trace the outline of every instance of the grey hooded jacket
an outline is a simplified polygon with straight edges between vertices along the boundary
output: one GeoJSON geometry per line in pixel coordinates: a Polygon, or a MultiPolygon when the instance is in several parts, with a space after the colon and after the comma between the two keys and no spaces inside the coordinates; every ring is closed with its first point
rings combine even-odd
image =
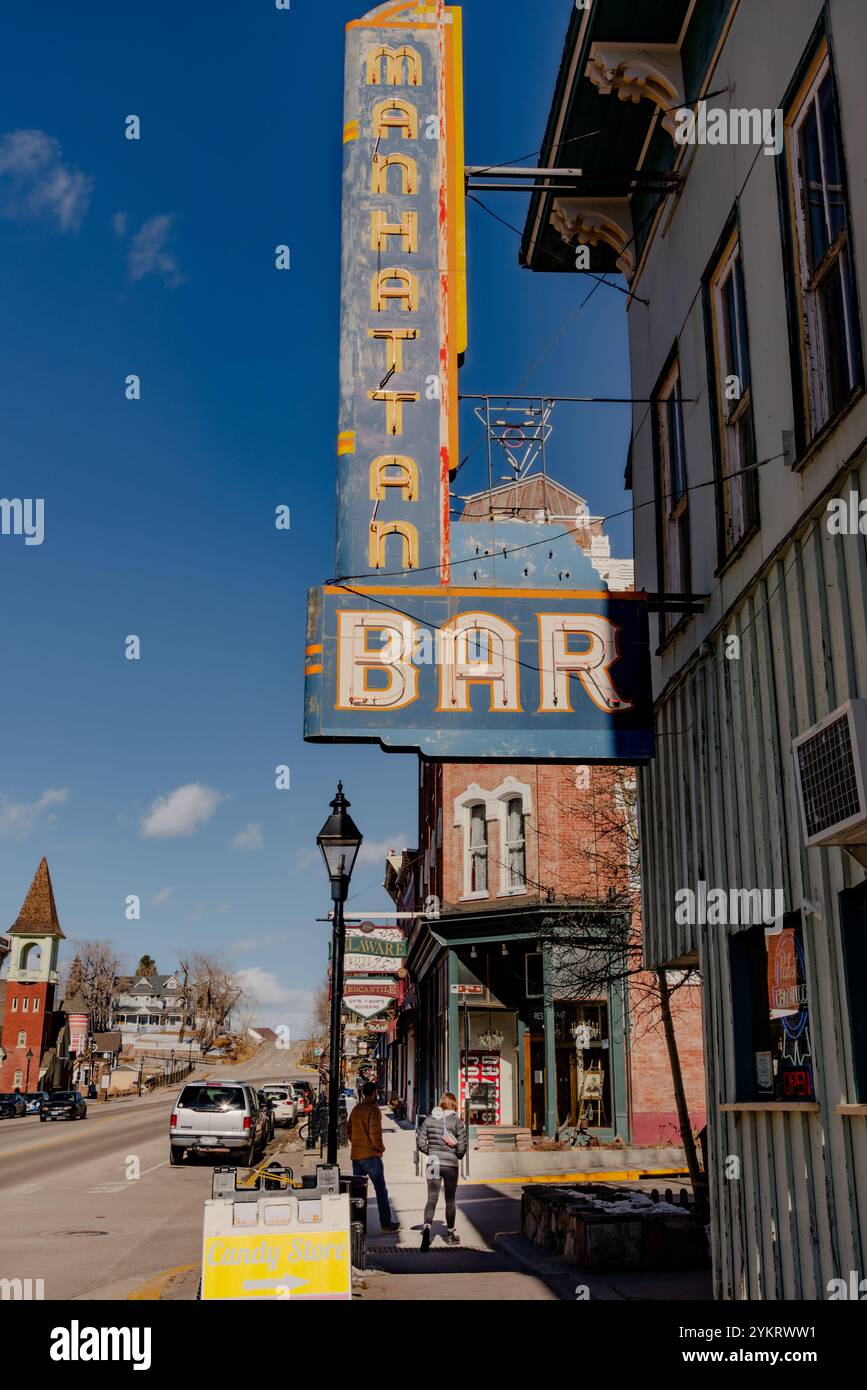
{"type": "Polygon", "coordinates": [[[465,1124],[461,1117],[453,1111],[446,1111],[437,1105],[417,1130],[417,1147],[420,1152],[437,1159],[441,1168],[448,1167],[457,1168],[459,1160],[467,1153],[467,1133],[465,1124]],[[455,1148],[450,1146],[443,1140],[443,1132],[446,1127],[456,1140],[455,1148]]]}

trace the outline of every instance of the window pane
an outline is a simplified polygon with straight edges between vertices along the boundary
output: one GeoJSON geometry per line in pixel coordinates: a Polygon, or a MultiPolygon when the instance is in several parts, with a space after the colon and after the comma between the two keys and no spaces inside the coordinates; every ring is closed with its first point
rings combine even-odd
{"type": "Polygon", "coordinates": [[[845,217],[842,182],[842,163],[839,132],[834,105],[833,84],[829,70],[818,92],[819,117],[821,128],[828,215],[831,240],[835,239],[844,223],[845,217]]]}
{"type": "Polygon", "coordinates": [[[481,806],[475,806],[471,808],[470,833],[470,843],[472,847],[485,846],[487,839],[487,826],[485,818],[485,808],[481,806]]]}
{"type": "Polygon", "coordinates": [[[842,252],[830,273],[824,277],[818,292],[821,309],[826,362],[826,375],[831,415],[844,403],[853,386],[847,343],[846,315],[844,305],[846,282],[848,275],[848,257],[842,252]]]}
{"type": "Polygon", "coordinates": [[[750,384],[750,373],[744,281],[741,261],[739,254],[733,268],[732,278],[734,282],[735,296],[735,304],[737,316],[738,362],[738,375],[740,376],[742,388],[745,390],[750,384]]]}
{"type": "Polygon", "coordinates": [[[825,208],[825,199],[822,174],[817,115],[815,103],[811,103],[810,109],[800,129],[799,138],[803,208],[807,234],[807,262],[811,274],[823,257],[829,244],[825,208]]]}

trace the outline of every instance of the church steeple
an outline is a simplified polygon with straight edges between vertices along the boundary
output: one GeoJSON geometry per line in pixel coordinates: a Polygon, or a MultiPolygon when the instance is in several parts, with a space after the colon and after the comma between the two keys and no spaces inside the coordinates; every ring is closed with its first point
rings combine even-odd
{"type": "Polygon", "coordinates": [[[17,919],[9,931],[9,935],[36,936],[51,936],[60,940],[65,938],[60,926],[47,859],[44,855],[40,862],[17,919]]]}
{"type": "Polygon", "coordinates": [[[5,1006],[0,1043],[0,1090],[26,1089],[40,1077],[45,1052],[54,1039],[57,1019],[53,1012],[59,947],[64,935],[60,926],[47,860],[43,855],[17,918],[8,933],[12,949],[6,983],[5,1006]]]}

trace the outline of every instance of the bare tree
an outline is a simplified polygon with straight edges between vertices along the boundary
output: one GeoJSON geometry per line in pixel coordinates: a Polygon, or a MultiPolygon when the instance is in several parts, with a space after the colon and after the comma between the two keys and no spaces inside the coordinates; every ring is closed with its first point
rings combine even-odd
{"type": "MultiPolygon", "coordinates": [[[[244,988],[218,955],[203,952],[195,954],[180,962],[183,979],[184,1012],[192,1017],[194,1034],[203,1052],[207,1051],[220,1031],[225,1029],[233,1010],[247,996],[244,988]]],[[[179,1041],[183,1034],[183,1024],[179,1041]]]]}
{"type": "Polygon", "coordinates": [[[311,1010],[310,1037],[306,1041],[299,1060],[300,1065],[322,1068],[328,1066],[330,1028],[330,1012],[329,983],[327,977],[322,986],[314,993],[311,1010]],[[314,1052],[315,1047],[321,1048],[322,1052],[318,1057],[314,1052]]]}
{"type": "MultiPolygon", "coordinates": [[[[690,969],[673,972],[648,970],[644,961],[640,877],[640,852],[636,778],[633,768],[614,766],[587,769],[586,785],[578,787],[564,779],[564,793],[570,800],[560,808],[584,818],[593,832],[582,848],[588,878],[595,890],[592,896],[569,912],[552,914],[542,934],[551,944],[557,997],[576,1000],[607,996],[610,990],[620,993],[629,1014],[631,1038],[638,1038],[645,1032],[662,1032],[666,1045],[681,1141],[695,1193],[703,1186],[690,1119],[674,1023],[689,1000],[681,991],[700,982],[697,971],[690,969]]],[[[558,897],[551,886],[549,896],[558,897]]]]}
{"type": "Polygon", "coordinates": [[[109,943],[96,941],[81,943],[66,973],[65,998],[70,999],[77,995],[82,999],[90,1016],[92,1032],[106,1031],[109,1023],[115,978],[120,971],[120,962],[109,943]]]}

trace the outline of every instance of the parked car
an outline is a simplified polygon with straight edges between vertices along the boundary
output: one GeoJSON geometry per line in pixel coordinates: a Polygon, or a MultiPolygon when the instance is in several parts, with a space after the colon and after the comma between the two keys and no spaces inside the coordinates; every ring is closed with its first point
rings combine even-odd
{"type": "Polygon", "coordinates": [[[25,1094],[26,1114],[37,1114],[41,1112],[44,1104],[49,1097],[49,1092],[45,1091],[34,1091],[25,1094]]]}
{"type": "Polygon", "coordinates": [[[298,1117],[312,1113],[316,1099],[316,1094],[312,1082],[306,1079],[300,1079],[286,1083],[291,1085],[298,1104],[298,1117]]]}
{"type": "Polygon", "coordinates": [[[67,1120],[86,1119],[87,1109],[86,1103],[80,1092],[68,1090],[54,1090],[49,1093],[39,1113],[40,1121],[45,1122],[49,1120],[67,1120]]]}
{"type": "Polygon", "coordinates": [[[297,1123],[298,1115],[298,1104],[293,1087],[289,1085],[281,1085],[269,1084],[262,1087],[263,1093],[273,1102],[273,1117],[275,1124],[293,1126],[297,1123]]]}
{"type": "Polygon", "coordinates": [[[184,1086],[175,1103],[170,1118],[170,1163],[175,1166],[181,1163],[186,1153],[225,1150],[237,1153],[243,1163],[253,1165],[256,1153],[267,1145],[270,1126],[268,1108],[261,1103],[256,1089],[251,1083],[220,1080],[192,1083],[184,1086]]]}
{"type": "Polygon", "coordinates": [[[0,1093],[0,1118],[14,1118],[26,1115],[26,1104],[25,1097],[19,1092],[0,1093]]]}

